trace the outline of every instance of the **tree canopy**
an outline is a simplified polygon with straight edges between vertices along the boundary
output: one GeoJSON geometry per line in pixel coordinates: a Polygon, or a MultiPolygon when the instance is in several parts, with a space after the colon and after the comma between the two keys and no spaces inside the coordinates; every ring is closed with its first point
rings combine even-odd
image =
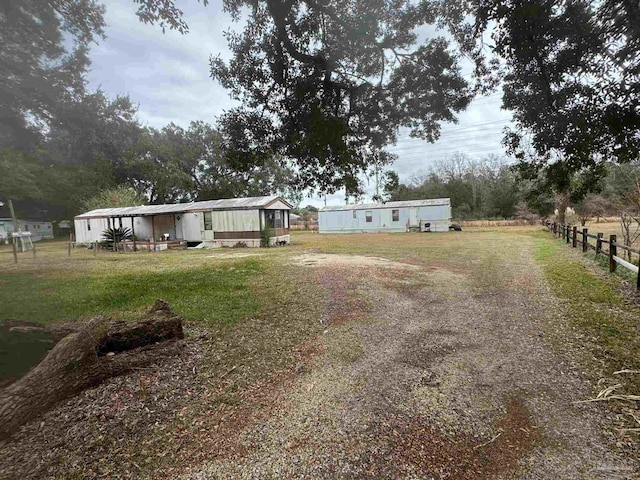
{"type": "Polygon", "coordinates": [[[504,91],[503,107],[513,113],[515,128],[507,134],[505,141],[508,151],[518,159],[518,167],[525,177],[539,182],[541,192],[551,189],[559,193],[566,204],[568,200],[578,201],[589,192],[597,189],[601,178],[606,174],[605,163],[609,161],[626,162],[637,159],[640,151],[640,68],[637,61],[640,44],[640,5],[636,2],[618,2],[611,0],[597,3],[580,0],[565,2],[510,0],[471,0],[467,2],[444,1],[444,20],[463,48],[476,62],[480,82],[489,87],[496,86],[496,78],[501,78],[504,91]]]}
{"type": "MultiPolygon", "coordinates": [[[[224,114],[219,120],[224,148],[232,154],[236,168],[262,166],[265,159],[275,157],[293,170],[298,187],[330,192],[343,187],[352,192],[358,192],[359,176],[374,164],[381,166],[393,159],[381,149],[394,141],[399,127],[410,128],[412,135],[432,141],[438,138],[441,122],[453,122],[470,101],[471,91],[459,71],[458,60],[444,37],[422,39],[417,30],[434,29],[437,11],[433,3],[404,0],[369,0],[357,2],[344,2],[337,0],[225,0],[225,9],[237,20],[246,19],[243,31],[226,33],[233,58],[227,62],[221,56],[211,57],[211,74],[243,105],[224,114]]],[[[139,1],[141,19],[179,29],[184,26],[179,13],[172,9],[173,2],[139,1]]]]}
{"type": "Polygon", "coordinates": [[[85,83],[84,74],[89,63],[87,51],[89,45],[94,39],[104,36],[104,7],[95,0],[4,0],[0,5],[0,147],[32,147],[44,130],[57,124],[55,112],[59,102],[76,99],[84,93],[85,83]]]}

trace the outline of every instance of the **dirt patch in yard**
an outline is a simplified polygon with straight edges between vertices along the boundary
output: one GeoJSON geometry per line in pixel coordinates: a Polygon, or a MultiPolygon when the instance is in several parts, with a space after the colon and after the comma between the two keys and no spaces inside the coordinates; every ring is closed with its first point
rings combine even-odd
{"type": "Polygon", "coordinates": [[[517,396],[508,400],[505,414],[495,423],[493,436],[485,441],[476,437],[459,432],[451,437],[443,436],[426,418],[404,414],[387,417],[383,422],[383,427],[376,432],[376,437],[383,439],[390,445],[388,460],[384,464],[370,467],[369,472],[384,475],[403,476],[413,474],[428,476],[436,472],[447,472],[446,478],[457,479],[474,479],[493,478],[515,470],[520,459],[532,450],[541,437],[538,428],[532,422],[530,414],[525,404],[517,396]]]}
{"type": "Polygon", "coordinates": [[[355,267],[383,267],[407,269],[419,269],[417,265],[392,261],[384,258],[372,256],[354,255],[330,254],[307,253],[291,257],[291,262],[303,266],[321,267],[330,266],[342,268],[355,267]]]}

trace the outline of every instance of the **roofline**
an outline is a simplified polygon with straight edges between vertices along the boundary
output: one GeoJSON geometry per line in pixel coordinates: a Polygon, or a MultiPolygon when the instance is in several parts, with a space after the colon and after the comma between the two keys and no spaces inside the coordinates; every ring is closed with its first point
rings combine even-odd
{"type": "MultiPolygon", "coordinates": [[[[19,222],[44,223],[54,223],[50,220],[44,220],[26,219],[18,218],[15,220],[19,222]]],[[[14,220],[10,217],[0,217],[0,221],[5,221],[3,220],[12,221],[14,220]]]]}
{"type": "Polygon", "coordinates": [[[394,201],[383,203],[361,204],[337,205],[332,205],[320,208],[317,212],[342,211],[373,209],[394,208],[404,208],[433,206],[450,205],[450,198],[445,197],[443,198],[418,200],[394,201]],[[397,205],[399,204],[413,202],[421,202],[419,201],[430,202],[434,202],[420,205],[397,205]],[[441,204],[436,202],[441,201],[441,204]]]}
{"type": "Polygon", "coordinates": [[[278,201],[281,201],[291,209],[293,209],[293,205],[291,204],[285,199],[283,197],[277,196],[277,198],[276,198],[262,207],[262,208],[266,208],[278,201]]]}
{"type": "MultiPolygon", "coordinates": [[[[74,219],[122,218],[133,218],[175,214],[194,213],[206,211],[218,211],[241,210],[256,210],[263,209],[276,202],[281,201],[291,209],[294,208],[287,200],[280,196],[276,196],[273,200],[264,205],[256,206],[238,206],[226,207],[200,208],[193,205],[201,202],[192,202],[183,204],[186,206],[192,205],[193,208],[188,208],[167,212],[145,213],[128,214],[96,215],[81,214],[74,217],[74,219]]],[[[111,207],[114,208],[128,208],[145,207],[143,206],[135,206],[131,207],[111,207]]],[[[166,205],[182,205],[178,203],[179,204],[163,204],[166,205]]],[[[144,205],[147,206],[163,206],[161,205],[144,205]]],[[[220,200],[233,200],[231,199],[217,199],[220,200]]]]}

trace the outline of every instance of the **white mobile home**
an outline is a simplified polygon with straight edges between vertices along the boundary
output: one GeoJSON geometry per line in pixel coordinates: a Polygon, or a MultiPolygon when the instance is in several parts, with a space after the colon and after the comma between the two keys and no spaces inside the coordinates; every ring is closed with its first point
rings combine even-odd
{"type": "Polygon", "coordinates": [[[76,243],[87,244],[101,241],[104,231],[109,228],[125,227],[130,229],[140,246],[153,245],[154,250],[165,248],[173,242],[211,247],[232,246],[243,244],[250,247],[259,247],[265,232],[269,232],[269,244],[290,243],[289,226],[289,213],[292,206],[283,198],[276,196],[267,196],[231,199],[226,199],[178,204],[98,209],[76,216],[74,220],[76,243]]]}
{"type": "Polygon", "coordinates": [[[373,204],[358,204],[335,206],[327,206],[320,209],[318,217],[319,233],[395,232],[403,232],[414,231],[431,232],[448,231],[451,223],[451,207],[449,198],[401,201],[373,204]]]}
{"type": "MultiPolygon", "coordinates": [[[[44,239],[54,239],[52,223],[47,221],[37,220],[17,220],[18,226],[18,231],[31,233],[30,237],[32,241],[38,241],[44,239]]],[[[0,240],[6,243],[8,242],[12,232],[14,232],[14,226],[11,218],[0,218],[0,240]]]]}

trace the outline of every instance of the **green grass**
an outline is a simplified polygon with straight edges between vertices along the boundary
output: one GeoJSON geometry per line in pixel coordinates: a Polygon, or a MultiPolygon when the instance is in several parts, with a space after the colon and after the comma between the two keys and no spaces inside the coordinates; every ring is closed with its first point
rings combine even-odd
{"type": "MultiPolygon", "coordinates": [[[[564,300],[568,306],[566,316],[579,344],[585,348],[588,353],[585,357],[587,361],[600,368],[604,367],[604,371],[597,374],[607,374],[623,368],[640,368],[640,359],[638,355],[640,344],[637,307],[628,305],[620,293],[620,280],[605,273],[599,275],[587,268],[586,262],[593,261],[586,257],[570,255],[569,246],[542,233],[534,241],[534,256],[541,265],[547,280],[554,294],[564,300]]],[[[596,269],[601,267],[593,265],[596,269]]]]}
{"type": "Polygon", "coordinates": [[[150,306],[158,298],[168,301],[175,312],[187,320],[232,323],[255,312],[259,306],[259,301],[252,293],[247,280],[261,272],[261,262],[254,260],[245,260],[214,266],[201,266],[189,269],[161,269],[137,272],[124,270],[69,272],[52,271],[43,275],[35,272],[15,273],[4,276],[0,296],[0,320],[25,321],[43,323],[74,320],[92,315],[118,313],[125,315],[150,306]]]}

